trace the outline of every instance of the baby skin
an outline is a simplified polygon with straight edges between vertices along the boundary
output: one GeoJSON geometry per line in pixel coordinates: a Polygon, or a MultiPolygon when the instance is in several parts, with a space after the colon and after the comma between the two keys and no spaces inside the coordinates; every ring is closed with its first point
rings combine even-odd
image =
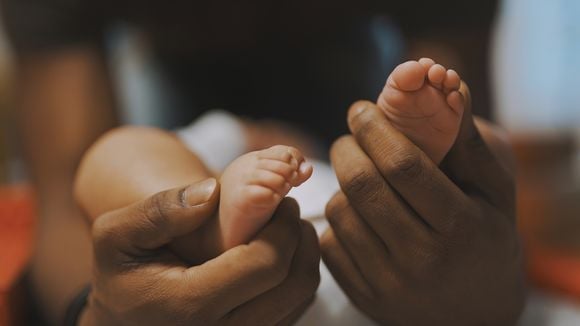
{"type": "MultiPolygon", "coordinates": [[[[436,164],[440,163],[451,148],[458,134],[464,109],[463,95],[459,91],[462,80],[455,71],[446,69],[432,60],[424,58],[417,61],[409,61],[398,66],[390,75],[378,100],[378,104],[393,125],[403,133],[429,156],[436,164]]],[[[306,181],[312,175],[312,166],[306,162],[299,151],[291,147],[279,145],[268,149],[249,153],[238,158],[225,169],[220,180],[222,187],[219,212],[219,236],[222,250],[226,250],[249,241],[269,220],[277,206],[290,190],[306,181]]]]}
{"type": "Polygon", "coordinates": [[[429,156],[435,164],[440,164],[453,145],[458,134],[464,110],[464,97],[460,91],[462,80],[454,70],[448,70],[431,59],[424,58],[417,61],[409,61],[396,67],[389,77],[383,90],[378,99],[377,104],[385,113],[391,123],[429,156]]]}
{"type": "Polygon", "coordinates": [[[219,221],[221,233],[221,242],[224,250],[228,249],[247,242],[266,224],[283,198],[288,194],[292,187],[297,187],[308,179],[312,175],[313,169],[312,165],[306,162],[300,151],[292,147],[281,145],[277,145],[267,149],[248,153],[234,160],[224,171],[220,178],[221,188],[221,193],[219,211],[219,221]]]}
{"type": "Polygon", "coordinates": [[[170,246],[173,251],[185,260],[194,263],[201,263],[217,256],[231,248],[247,243],[267,224],[282,200],[292,188],[300,185],[310,178],[313,172],[313,166],[306,161],[302,153],[294,147],[281,145],[277,145],[266,149],[247,153],[237,158],[226,167],[219,178],[221,188],[218,214],[217,218],[211,220],[193,234],[175,240],[170,246]]]}

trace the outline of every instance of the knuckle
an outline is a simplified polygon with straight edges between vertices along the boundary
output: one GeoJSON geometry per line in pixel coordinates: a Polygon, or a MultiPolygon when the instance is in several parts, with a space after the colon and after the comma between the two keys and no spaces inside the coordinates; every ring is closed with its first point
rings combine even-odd
{"type": "Polygon", "coordinates": [[[366,194],[370,194],[376,191],[377,187],[378,179],[372,176],[374,175],[369,168],[362,166],[357,166],[351,170],[345,178],[343,188],[346,194],[359,194],[364,196],[366,194]]]}
{"type": "Polygon", "coordinates": [[[284,254],[280,254],[273,250],[269,252],[264,252],[260,255],[247,255],[253,253],[247,253],[241,252],[241,255],[246,259],[248,257],[252,257],[248,263],[260,278],[267,281],[273,285],[279,284],[286,279],[289,273],[289,270],[291,259],[287,259],[284,254]]]}
{"type": "Polygon", "coordinates": [[[168,217],[170,213],[172,208],[172,204],[167,199],[166,193],[160,193],[153,196],[144,202],[141,206],[141,212],[144,219],[144,223],[147,223],[157,230],[163,231],[166,230],[169,223],[168,217]]]}
{"type": "Polygon", "coordinates": [[[410,181],[418,179],[422,177],[424,173],[424,166],[422,157],[417,150],[411,150],[407,148],[400,148],[391,155],[390,163],[386,168],[385,173],[386,177],[390,179],[410,181]]]}
{"type": "Polygon", "coordinates": [[[473,230],[472,227],[478,224],[478,221],[482,221],[485,219],[482,217],[478,217],[478,209],[470,205],[460,204],[456,204],[450,211],[447,216],[447,217],[440,227],[443,232],[448,235],[461,235],[469,237],[474,233],[471,232],[477,232],[477,230],[473,230]]]}
{"type": "Polygon", "coordinates": [[[281,283],[288,277],[289,273],[289,267],[287,262],[281,261],[276,261],[270,264],[264,263],[264,270],[271,278],[271,280],[277,284],[281,283]]]}
{"type": "Polygon", "coordinates": [[[107,255],[113,245],[116,241],[118,237],[118,233],[115,228],[110,222],[110,220],[115,218],[111,213],[107,213],[102,215],[95,220],[91,228],[91,234],[93,245],[94,250],[97,255],[102,254],[107,255]]]}
{"type": "Polygon", "coordinates": [[[416,276],[422,279],[431,279],[440,275],[446,266],[448,259],[449,253],[446,246],[441,242],[434,240],[425,245],[417,247],[414,251],[414,256],[417,262],[416,276]]]}

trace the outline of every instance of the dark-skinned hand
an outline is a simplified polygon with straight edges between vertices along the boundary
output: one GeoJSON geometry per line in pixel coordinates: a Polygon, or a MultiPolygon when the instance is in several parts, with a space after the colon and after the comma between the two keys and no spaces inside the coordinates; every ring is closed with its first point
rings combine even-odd
{"type": "MultiPolygon", "coordinates": [[[[510,153],[506,148],[490,150],[477,128],[468,105],[457,142],[439,168],[423,152],[392,126],[379,108],[371,102],[357,102],[349,109],[348,122],[352,134],[338,139],[332,147],[331,157],[342,190],[327,204],[327,217],[331,227],[321,238],[322,256],[332,274],[354,304],[375,321],[389,325],[514,325],[522,309],[524,292],[521,249],[515,226],[515,196],[513,174],[507,167],[507,160],[500,159],[495,153],[510,153]]],[[[488,143],[502,144],[490,129],[486,129],[488,143]]],[[[467,103],[470,97],[463,87],[467,103]]]]}

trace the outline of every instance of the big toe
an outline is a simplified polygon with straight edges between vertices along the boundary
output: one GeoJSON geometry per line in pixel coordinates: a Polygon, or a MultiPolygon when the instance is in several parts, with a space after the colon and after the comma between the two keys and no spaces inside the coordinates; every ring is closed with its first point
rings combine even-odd
{"type": "Polygon", "coordinates": [[[388,79],[391,81],[391,86],[403,91],[415,91],[420,89],[424,85],[426,74],[425,67],[417,61],[408,61],[396,67],[388,79]]]}

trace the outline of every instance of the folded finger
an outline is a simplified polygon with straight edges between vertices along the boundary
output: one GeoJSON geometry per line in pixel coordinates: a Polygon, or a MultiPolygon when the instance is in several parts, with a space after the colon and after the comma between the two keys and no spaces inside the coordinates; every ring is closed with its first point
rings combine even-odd
{"type": "Polygon", "coordinates": [[[338,284],[346,294],[353,297],[354,301],[359,302],[373,297],[374,293],[371,286],[358,269],[350,256],[338,240],[332,230],[328,229],[322,236],[320,241],[321,247],[322,258],[329,271],[338,284]]]}
{"type": "Polygon", "coordinates": [[[418,214],[422,219],[434,229],[441,232],[452,232],[456,225],[466,222],[457,219],[462,216],[461,212],[470,207],[471,201],[467,195],[452,182],[424,153],[399,131],[391,125],[387,118],[375,104],[364,102],[354,104],[349,113],[349,126],[358,144],[371,159],[381,174],[388,182],[418,214]]]}
{"type": "Polygon", "coordinates": [[[430,236],[428,227],[421,218],[416,215],[387,182],[371,160],[355,141],[353,137],[348,136],[341,138],[335,142],[331,149],[331,160],[341,187],[349,202],[359,214],[380,237],[386,245],[395,253],[404,251],[405,247],[409,247],[409,242],[414,243],[425,240],[430,236]]]}
{"type": "Polygon", "coordinates": [[[204,299],[212,310],[212,315],[217,317],[225,315],[237,307],[280,285],[289,275],[291,265],[302,236],[297,202],[291,199],[284,199],[271,221],[249,244],[235,247],[227,251],[220,256],[201,265],[182,270],[183,274],[170,281],[180,283],[180,290],[177,296],[187,301],[192,301],[191,297],[204,299]]]}
{"type": "Polygon", "coordinates": [[[119,253],[125,255],[138,256],[147,255],[153,250],[157,250],[170,242],[174,239],[194,231],[209,218],[215,215],[219,196],[219,185],[215,179],[211,178],[184,188],[173,189],[159,193],[145,200],[125,208],[111,212],[97,218],[92,227],[95,251],[98,256],[104,258],[103,262],[117,263],[113,260],[120,257],[119,253]]]}
{"type": "Polygon", "coordinates": [[[269,325],[275,325],[294,313],[313,297],[320,281],[319,265],[320,261],[320,254],[317,237],[313,228],[310,224],[302,223],[302,235],[300,244],[297,249],[286,279],[278,286],[268,291],[246,303],[237,307],[227,315],[226,319],[229,324],[236,325],[256,325],[260,324],[269,325]]]}
{"type": "Polygon", "coordinates": [[[350,205],[344,194],[339,193],[332,198],[327,207],[327,217],[334,235],[348,253],[354,263],[363,276],[369,283],[374,284],[381,281],[383,275],[382,273],[387,267],[390,254],[388,249],[378,236],[358,214],[354,210],[350,205]]]}

